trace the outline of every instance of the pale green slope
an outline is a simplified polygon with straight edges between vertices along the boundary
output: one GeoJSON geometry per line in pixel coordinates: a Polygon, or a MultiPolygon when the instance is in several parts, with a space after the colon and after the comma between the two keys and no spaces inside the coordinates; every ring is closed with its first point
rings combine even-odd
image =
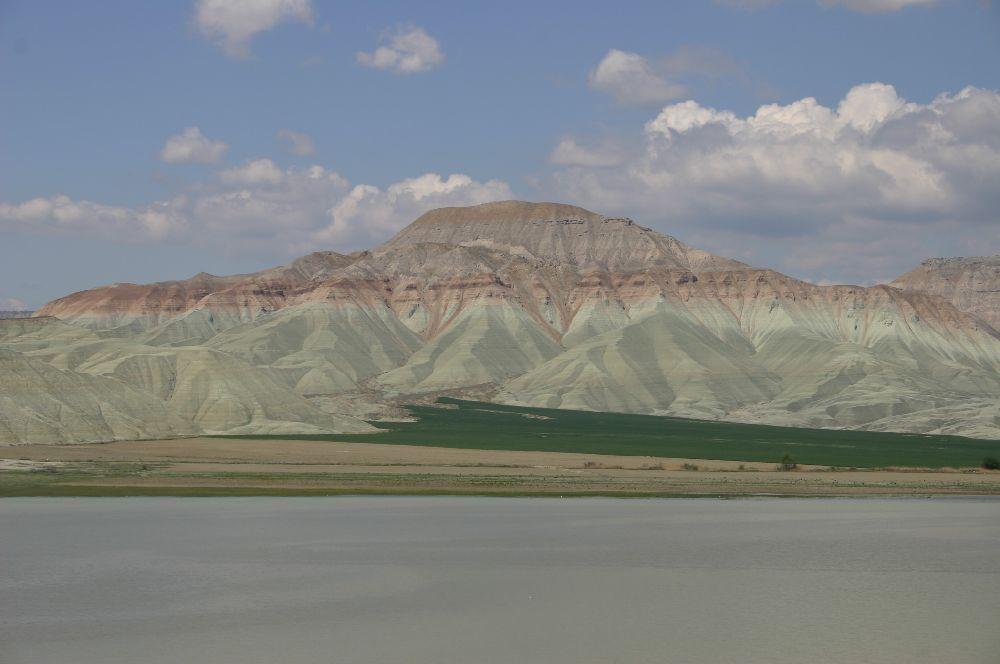
{"type": "Polygon", "coordinates": [[[499,383],[511,377],[519,375],[558,355],[562,349],[522,308],[507,301],[471,305],[461,311],[445,330],[412,355],[406,364],[379,377],[378,384],[390,394],[406,394],[437,391],[499,383]]]}
{"type": "MultiPolygon", "coordinates": [[[[269,368],[255,366],[235,355],[211,348],[195,346],[175,347],[154,347],[119,338],[100,338],[93,332],[55,321],[32,326],[0,326],[0,348],[28,352],[22,357],[39,365],[63,370],[66,375],[80,377],[80,381],[67,383],[67,389],[86,389],[87,381],[99,377],[112,378],[115,384],[153,400],[182,426],[175,433],[310,432],[354,432],[371,430],[371,426],[352,416],[324,413],[298,394],[269,368]]],[[[63,438],[70,441],[110,439],[111,435],[76,419],[67,422],[63,438]]],[[[148,404],[136,403],[136,413],[151,412],[148,404]]],[[[150,437],[139,431],[136,437],[150,437]]],[[[20,390],[30,389],[22,383],[20,390]]]]}
{"type": "Polygon", "coordinates": [[[189,421],[173,412],[160,400],[119,380],[57,369],[43,362],[13,351],[0,348],[0,444],[80,442],[172,437],[194,434],[197,430],[189,421]]]}
{"type": "Polygon", "coordinates": [[[996,436],[1000,422],[990,419],[1000,391],[1000,342],[986,330],[957,328],[914,316],[906,302],[882,298],[873,302],[851,301],[839,309],[819,300],[736,301],[735,306],[724,306],[720,300],[660,300],[653,312],[598,302],[582,309],[570,330],[590,332],[561,355],[505,384],[496,398],[507,403],[549,407],[670,414],[808,426],[884,428],[888,421],[899,427],[902,416],[908,416],[907,430],[941,430],[996,436]],[[971,417],[966,426],[959,421],[959,411],[971,417]],[[595,335],[602,326],[611,330],[595,335]]]}
{"type": "Polygon", "coordinates": [[[753,361],[753,348],[744,339],[734,343],[725,343],[685,311],[661,306],[656,311],[625,327],[593,337],[529,372],[506,383],[498,396],[501,402],[536,406],[651,413],[670,413],[695,417],[718,417],[745,404],[767,399],[777,391],[777,381],[753,361]]]}
{"type": "Polygon", "coordinates": [[[265,321],[228,330],[212,339],[208,346],[242,358],[258,366],[266,366],[297,392],[304,395],[326,395],[356,388],[362,381],[402,365],[424,342],[400,321],[385,305],[366,307],[350,304],[333,306],[322,303],[295,306],[278,312],[265,321]]]}

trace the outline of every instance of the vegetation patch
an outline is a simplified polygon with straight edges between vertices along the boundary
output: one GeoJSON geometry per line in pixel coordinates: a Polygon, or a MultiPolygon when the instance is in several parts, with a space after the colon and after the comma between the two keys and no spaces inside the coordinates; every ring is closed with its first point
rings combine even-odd
{"type": "Polygon", "coordinates": [[[414,405],[407,407],[415,421],[371,423],[384,431],[369,434],[242,436],[237,438],[328,440],[470,449],[558,452],[764,462],[780,464],[787,458],[798,464],[864,468],[907,467],[935,468],[950,467],[980,467],[985,457],[1000,457],[1000,441],[953,436],[783,427],[658,416],[521,407],[446,398],[438,399],[438,405],[414,405]]]}

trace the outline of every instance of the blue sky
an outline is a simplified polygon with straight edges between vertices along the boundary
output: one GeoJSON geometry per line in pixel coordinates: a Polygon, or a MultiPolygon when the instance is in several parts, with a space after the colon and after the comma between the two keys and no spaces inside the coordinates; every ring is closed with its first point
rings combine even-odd
{"type": "Polygon", "coordinates": [[[429,206],[472,203],[504,196],[575,203],[610,214],[625,214],[696,245],[817,281],[871,282],[890,278],[932,254],[1000,252],[992,176],[1000,174],[1000,9],[984,2],[901,0],[673,2],[342,3],[278,0],[267,15],[247,16],[233,0],[138,3],[106,0],[97,3],[0,1],[0,304],[35,306],[68,292],[115,281],[144,281],[260,269],[314,249],[352,250],[375,245],[429,206]],[[856,107],[885,106],[868,122],[836,111],[853,87],[872,83],[891,87],[859,89],[856,107]],[[189,128],[197,128],[198,144],[168,157],[164,146],[189,128]],[[772,103],[782,130],[751,118],[772,103]],[[811,124],[801,132],[790,118],[803,108],[811,124]],[[298,155],[282,131],[303,135],[298,155]],[[811,97],[815,106],[792,106],[811,97]]]}

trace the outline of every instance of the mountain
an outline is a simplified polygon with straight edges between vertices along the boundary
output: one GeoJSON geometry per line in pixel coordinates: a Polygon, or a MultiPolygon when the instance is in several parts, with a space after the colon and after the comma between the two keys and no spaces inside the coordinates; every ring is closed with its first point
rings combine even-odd
{"type": "Polygon", "coordinates": [[[935,294],[953,303],[957,308],[973,314],[989,324],[995,329],[1000,330],[1000,253],[988,257],[934,258],[923,261],[918,267],[894,280],[891,285],[899,288],[935,294]]]}
{"type": "MultiPolygon", "coordinates": [[[[980,310],[970,313],[932,289],[815,285],[703,251],[620,217],[606,217],[568,204],[506,202],[429,211],[377,249],[346,255],[323,251],[260,273],[221,277],[201,273],[187,280],[144,285],[118,284],[73,294],[47,304],[33,319],[0,322],[0,347],[60,372],[111,381],[120,389],[144,394],[196,432],[349,432],[371,428],[364,420],[400,416],[400,405],[448,394],[522,405],[663,414],[777,424],[951,433],[1000,438],[1000,336],[980,310]]],[[[78,441],[161,434],[80,427],[64,437],[78,441]]],[[[42,431],[13,440],[49,440],[42,431]]],[[[0,422],[9,417],[7,402],[0,401],[0,422]]],[[[22,390],[47,391],[46,381],[22,390]]],[[[13,441],[0,425],[0,441],[13,441]]]]}

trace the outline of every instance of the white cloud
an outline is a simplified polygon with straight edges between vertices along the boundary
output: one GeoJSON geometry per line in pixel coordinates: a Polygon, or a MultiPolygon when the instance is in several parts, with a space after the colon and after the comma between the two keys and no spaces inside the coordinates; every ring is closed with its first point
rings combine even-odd
{"type": "Polygon", "coordinates": [[[282,169],[265,157],[219,172],[217,180],[194,185],[186,196],[133,208],[76,200],[60,195],[12,204],[0,203],[0,228],[42,234],[99,237],[115,242],[150,243],[165,241],[215,247],[224,252],[292,256],[320,249],[349,250],[372,247],[427,210],[441,206],[468,205],[514,197],[508,185],[496,180],[482,182],[460,173],[445,177],[432,173],[399,181],[384,188],[366,184],[352,185],[338,173],[321,166],[282,169]]]}
{"type": "Polygon", "coordinates": [[[235,58],[246,58],[250,56],[250,43],[257,34],[269,30],[282,23],[293,21],[313,25],[313,10],[311,0],[196,0],[194,20],[195,26],[204,37],[214,42],[229,56],[235,58]]]}
{"type": "Polygon", "coordinates": [[[383,190],[370,185],[358,185],[327,211],[331,222],[314,237],[318,242],[335,246],[349,244],[367,246],[396,232],[425,212],[439,207],[472,205],[514,198],[507,183],[496,180],[479,182],[463,174],[453,174],[445,178],[435,173],[428,173],[421,176],[400,181],[383,190]]]}
{"type": "Polygon", "coordinates": [[[1000,200],[1000,92],[968,88],[956,94],[942,94],[928,104],[906,103],[889,84],[875,83],[854,87],[834,109],[808,98],[784,105],[770,104],[745,117],[688,101],[667,106],[644,127],[642,148],[619,166],[608,168],[598,160],[566,159],[540,186],[545,197],[568,201],[611,214],[628,214],[692,242],[757,264],[773,266],[807,276],[840,280],[892,276],[928,255],[991,253],[1000,249],[1000,230],[995,219],[1000,200]]]}
{"type": "MultiPolygon", "coordinates": [[[[842,124],[850,125],[862,131],[868,132],[891,116],[900,112],[905,108],[905,104],[892,86],[880,83],[865,84],[853,87],[838,106],[836,113],[842,124]]],[[[915,105],[909,110],[916,110],[915,105]]]]}
{"type": "Polygon", "coordinates": [[[640,55],[612,48],[589,75],[589,84],[591,88],[610,95],[622,104],[644,104],[662,102],[677,98],[685,93],[685,87],[669,81],[655,70],[647,59],[640,55]]]}
{"type": "Polygon", "coordinates": [[[385,32],[380,38],[380,45],[371,53],[359,52],[355,55],[360,64],[370,67],[389,70],[401,74],[409,74],[427,71],[441,64],[445,59],[438,42],[421,28],[411,25],[398,27],[394,32],[385,32]]]}
{"type": "Polygon", "coordinates": [[[281,183],[284,179],[286,174],[268,158],[261,158],[246,162],[242,165],[221,171],[218,176],[225,184],[234,185],[252,186],[261,185],[273,185],[281,183]]]}
{"type": "Polygon", "coordinates": [[[183,233],[187,225],[187,221],[179,210],[183,205],[183,199],[160,202],[138,208],[131,208],[107,205],[84,200],[73,200],[63,194],[50,197],[40,197],[18,204],[0,203],[0,226],[8,227],[25,232],[31,232],[104,237],[121,242],[156,241],[183,233]]]}
{"type": "Polygon", "coordinates": [[[759,95],[768,88],[766,84],[749,75],[744,66],[720,50],[706,46],[683,45],[668,54],[649,57],[612,48],[589,74],[588,83],[592,89],[610,95],[621,104],[632,105],[660,104],[688,94],[691,89],[697,90],[706,83],[726,79],[728,84],[749,88],[759,95]]]}
{"type": "Polygon", "coordinates": [[[276,136],[285,143],[288,150],[294,154],[301,156],[308,156],[315,153],[315,146],[311,137],[307,134],[293,131],[289,129],[281,129],[276,136]]]}
{"type": "Polygon", "coordinates": [[[228,149],[227,144],[221,141],[214,141],[205,136],[198,127],[188,127],[179,134],[169,137],[158,155],[160,159],[169,163],[218,163],[228,149]]]}

